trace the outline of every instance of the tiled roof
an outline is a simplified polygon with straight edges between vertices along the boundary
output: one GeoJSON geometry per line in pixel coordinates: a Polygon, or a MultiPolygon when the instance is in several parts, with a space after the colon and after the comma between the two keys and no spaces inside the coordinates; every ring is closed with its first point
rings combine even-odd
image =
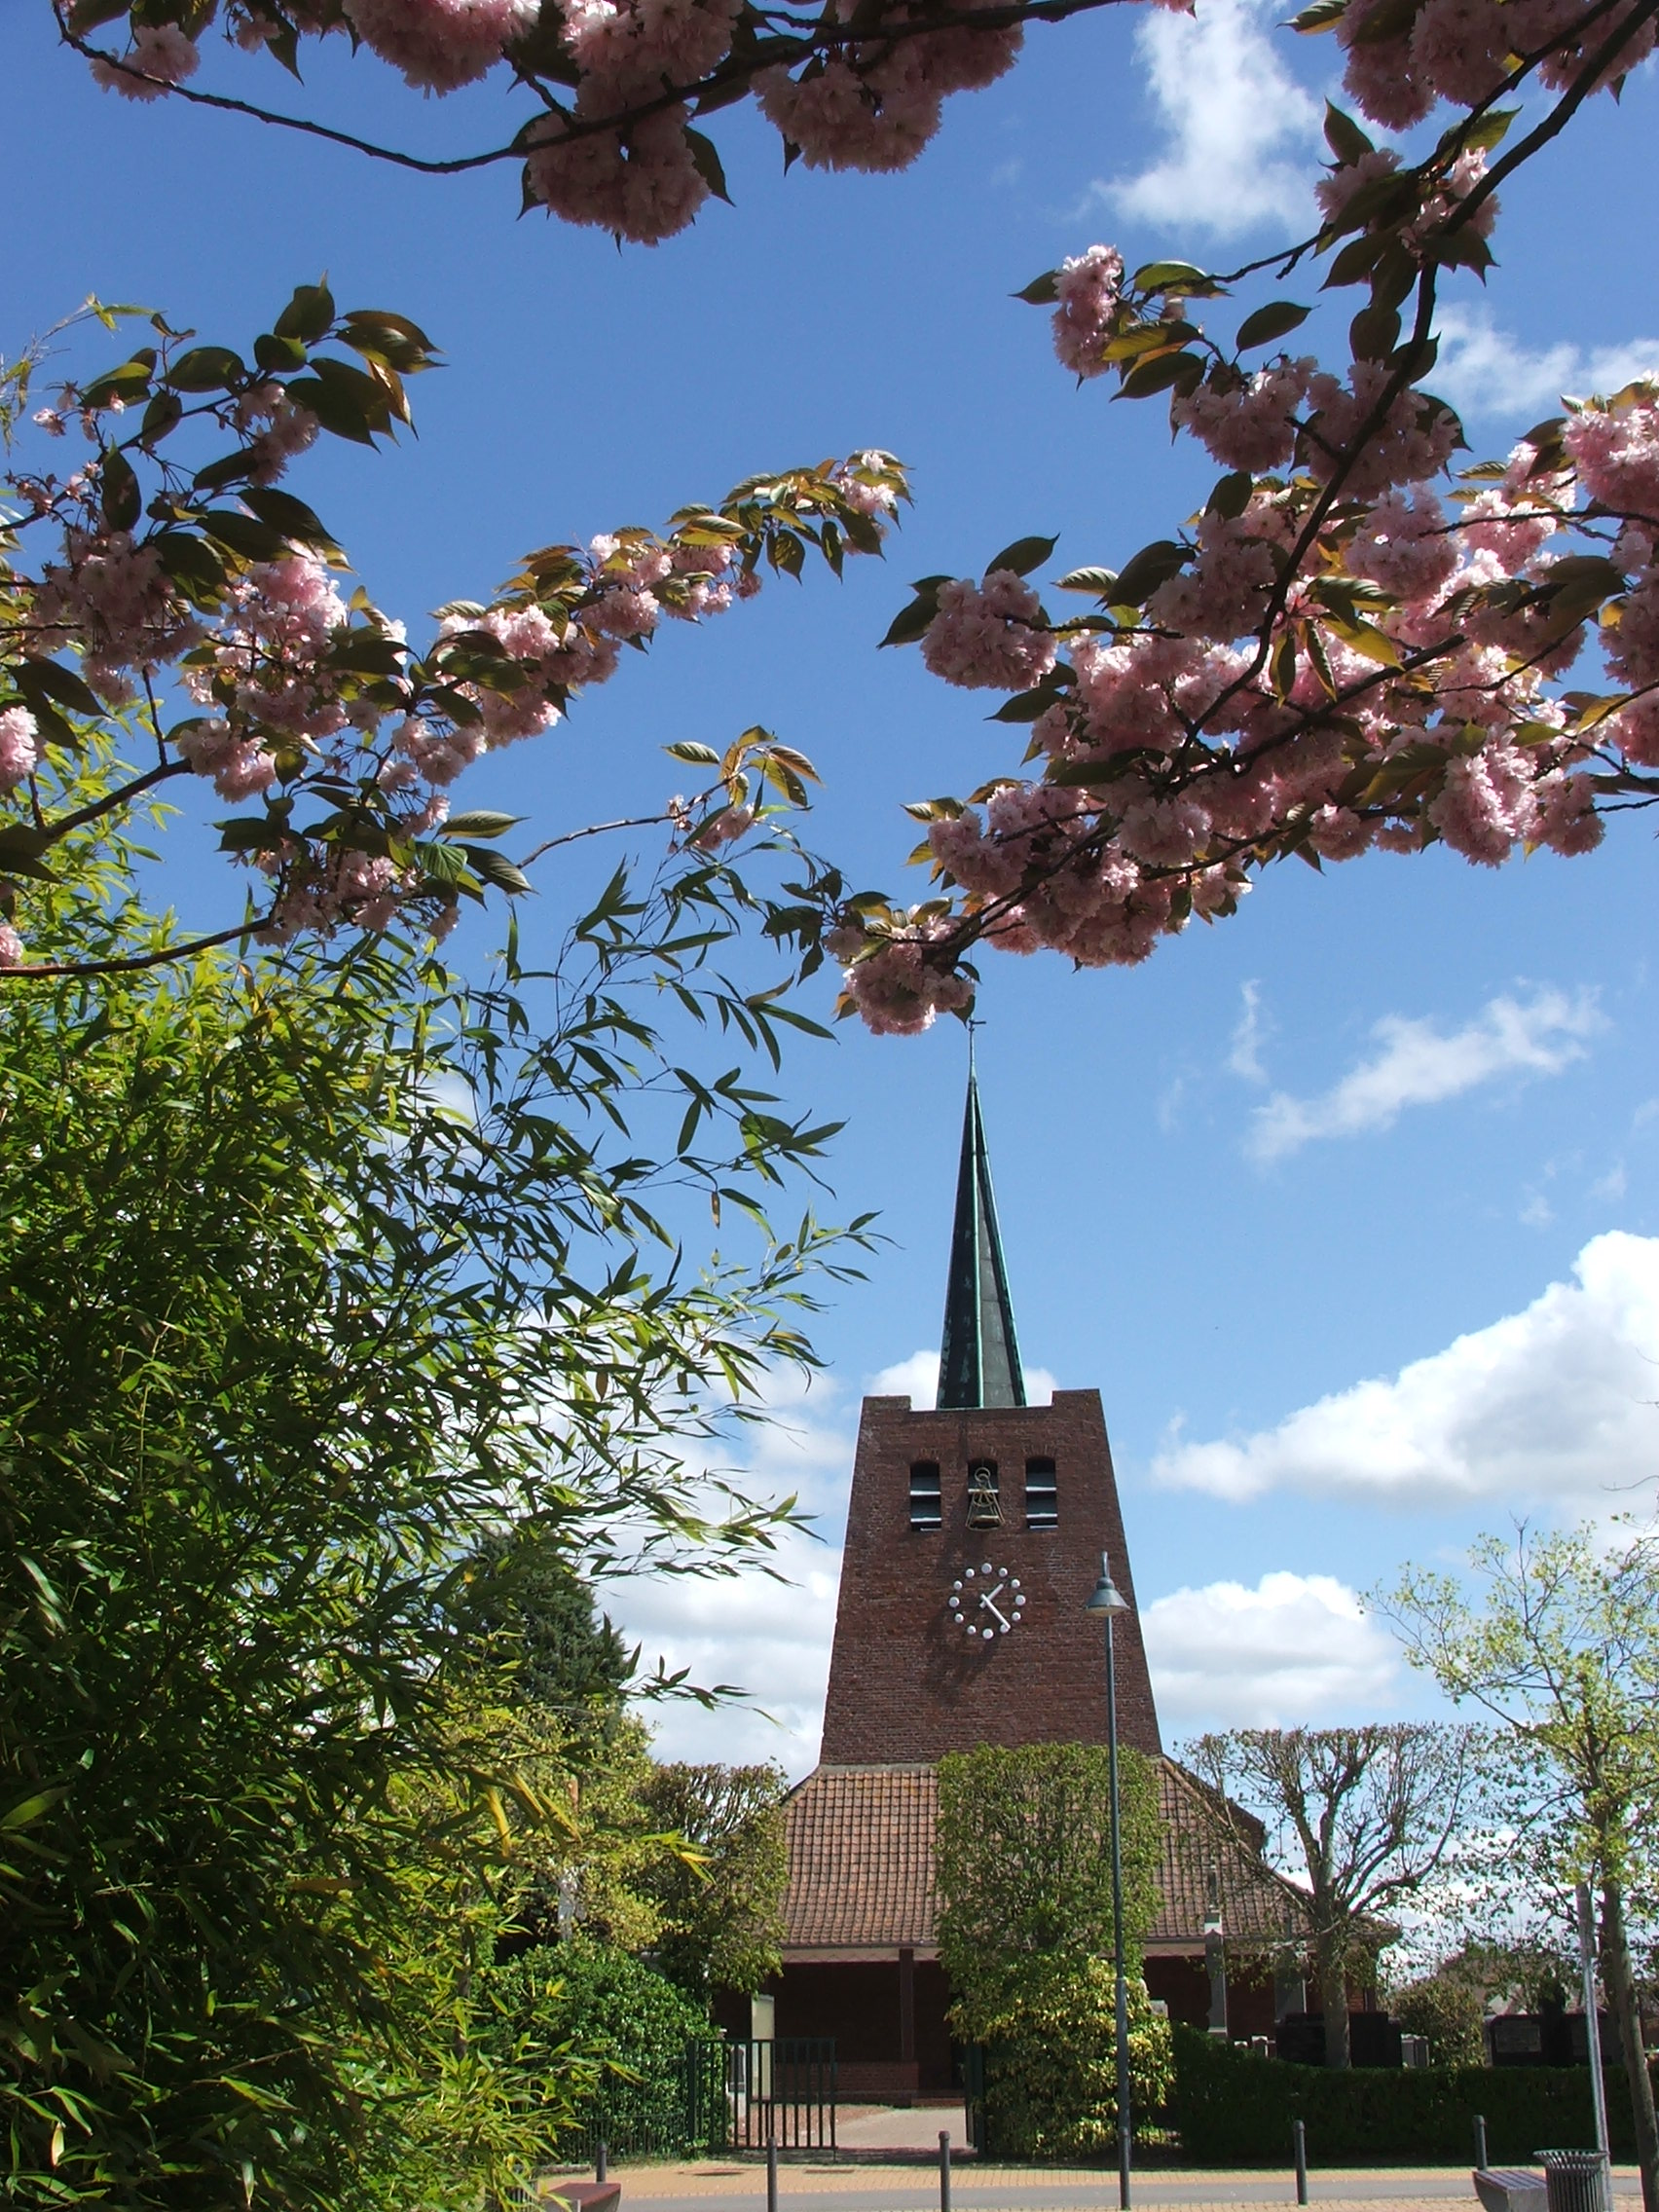
{"type": "Polygon", "coordinates": [[[938,1801],[937,1771],[929,1764],[820,1767],[792,1793],[786,1808],[790,1867],[786,1911],[786,1952],[791,1949],[931,1947],[935,1941],[934,1837],[938,1801]]]}
{"type": "MultiPolygon", "coordinates": [[[[931,1949],[935,1942],[934,1837],[938,1801],[936,1769],[919,1764],[820,1767],[793,1791],[786,1808],[790,1864],[785,1952],[931,1949]]],[[[1160,1761],[1161,1809],[1163,1822],[1162,1904],[1148,1940],[1159,1948],[1200,1948],[1213,1870],[1217,1871],[1223,1923],[1230,1938],[1245,1941],[1279,1938],[1301,1904],[1301,1895],[1209,1815],[1200,1786],[1173,1761],[1160,1761]]]]}

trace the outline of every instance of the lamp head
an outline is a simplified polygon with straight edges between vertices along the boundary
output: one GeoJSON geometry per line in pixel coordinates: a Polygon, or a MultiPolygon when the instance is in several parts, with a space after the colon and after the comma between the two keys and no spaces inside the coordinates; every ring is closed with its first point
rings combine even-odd
{"type": "Polygon", "coordinates": [[[1116,1587],[1111,1578],[1108,1555],[1102,1551],[1100,1576],[1092,1594],[1087,1602],[1086,1609],[1092,1614],[1107,1615],[1127,1611],[1129,1607],[1128,1602],[1116,1587]]]}

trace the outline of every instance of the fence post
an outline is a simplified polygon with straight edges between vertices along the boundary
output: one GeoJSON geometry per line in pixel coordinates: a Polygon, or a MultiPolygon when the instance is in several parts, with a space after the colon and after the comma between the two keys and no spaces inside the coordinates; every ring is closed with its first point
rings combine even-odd
{"type": "Polygon", "coordinates": [[[766,2185],[767,2212],[778,2212],[779,2194],[779,2177],[778,2153],[775,2132],[769,2131],[767,2142],[767,2162],[766,2185]]]}
{"type": "Polygon", "coordinates": [[[950,2138],[948,2130],[940,2130],[939,2136],[940,2199],[940,2212],[951,2212],[951,2182],[950,2138]]]}
{"type": "Polygon", "coordinates": [[[1489,2165],[1486,2120],[1483,2114],[1475,2114],[1473,2121],[1476,2169],[1485,2171],[1489,2165]]]}
{"type": "Polygon", "coordinates": [[[1297,2202],[1299,2206],[1305,2206],[1309,2203],[1305,2128],[1303,2120],[1299,2119],[1293,2122],[1293,2134],[1296,2175],[1297,2202]]]}
{"type": "Polygon", "coordinates": [[[596,2182],[602,2186],[608,2183],[608,2143],[601,2138],[596,2147],[596,2182]]]}

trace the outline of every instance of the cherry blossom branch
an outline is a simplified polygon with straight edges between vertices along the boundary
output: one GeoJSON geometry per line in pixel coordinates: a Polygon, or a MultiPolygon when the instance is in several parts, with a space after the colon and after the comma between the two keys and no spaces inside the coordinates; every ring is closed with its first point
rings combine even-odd
{"type": "MultiPolygon", "coordinates": [[[[587,114],[559,111],[561,141],[627,130],[648,119],[690,105],[697,114],[712,112],[741,99],[761,71],[793,67],[814,57],[872,45],[888,53],[907,42],[953,30],[992,33],[1037,21],[1055,24],[1124,0],[1007,0],[1007,4],[972,9],[935,8],[923,17],[887,20],[880,6],[861,5],[848,19],[797,18],[781,11],[751,8],[751,20],[767,25],[782,19],[800,28],[749,46],[746,51],[696,76],[669,82],[646,96],[607,104],[587,114]]],[[[88,61],[144,88],[141,97],[166,96],[316,138],[423,175],[453,175],[526,157],[527,139],[522,129],[506,144],[461,157],[422,157],[321,123],[230,95],[207,92],[154,73],[73,31],[62,0],[52,0],[61,42],[88,61]]],[[[534,66],[514,63],[517,79],[545,101],[554,99],[534,66]]]]}
{"type": "Polygon", "coordinates": [[[250,937],[269,925],[273,916],[268,912],[216,933],[160,948],[145,954],[99,960],[0,964],[0,985],[12,980],[110,975],[145,971],[192,958],[203,952],[250,937]]]}

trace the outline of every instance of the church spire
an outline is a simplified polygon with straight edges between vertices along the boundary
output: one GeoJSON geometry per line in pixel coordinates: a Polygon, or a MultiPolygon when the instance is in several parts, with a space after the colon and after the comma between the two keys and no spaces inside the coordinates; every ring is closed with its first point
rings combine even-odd
{"type": "Polygon", "coordinates": [[[937,1405],[939,1409],[1023,1406],[1026,1401],[1011,1298],[997,1221],[970,1036],[970,1066],[949,1269],[937,1405]]]}

